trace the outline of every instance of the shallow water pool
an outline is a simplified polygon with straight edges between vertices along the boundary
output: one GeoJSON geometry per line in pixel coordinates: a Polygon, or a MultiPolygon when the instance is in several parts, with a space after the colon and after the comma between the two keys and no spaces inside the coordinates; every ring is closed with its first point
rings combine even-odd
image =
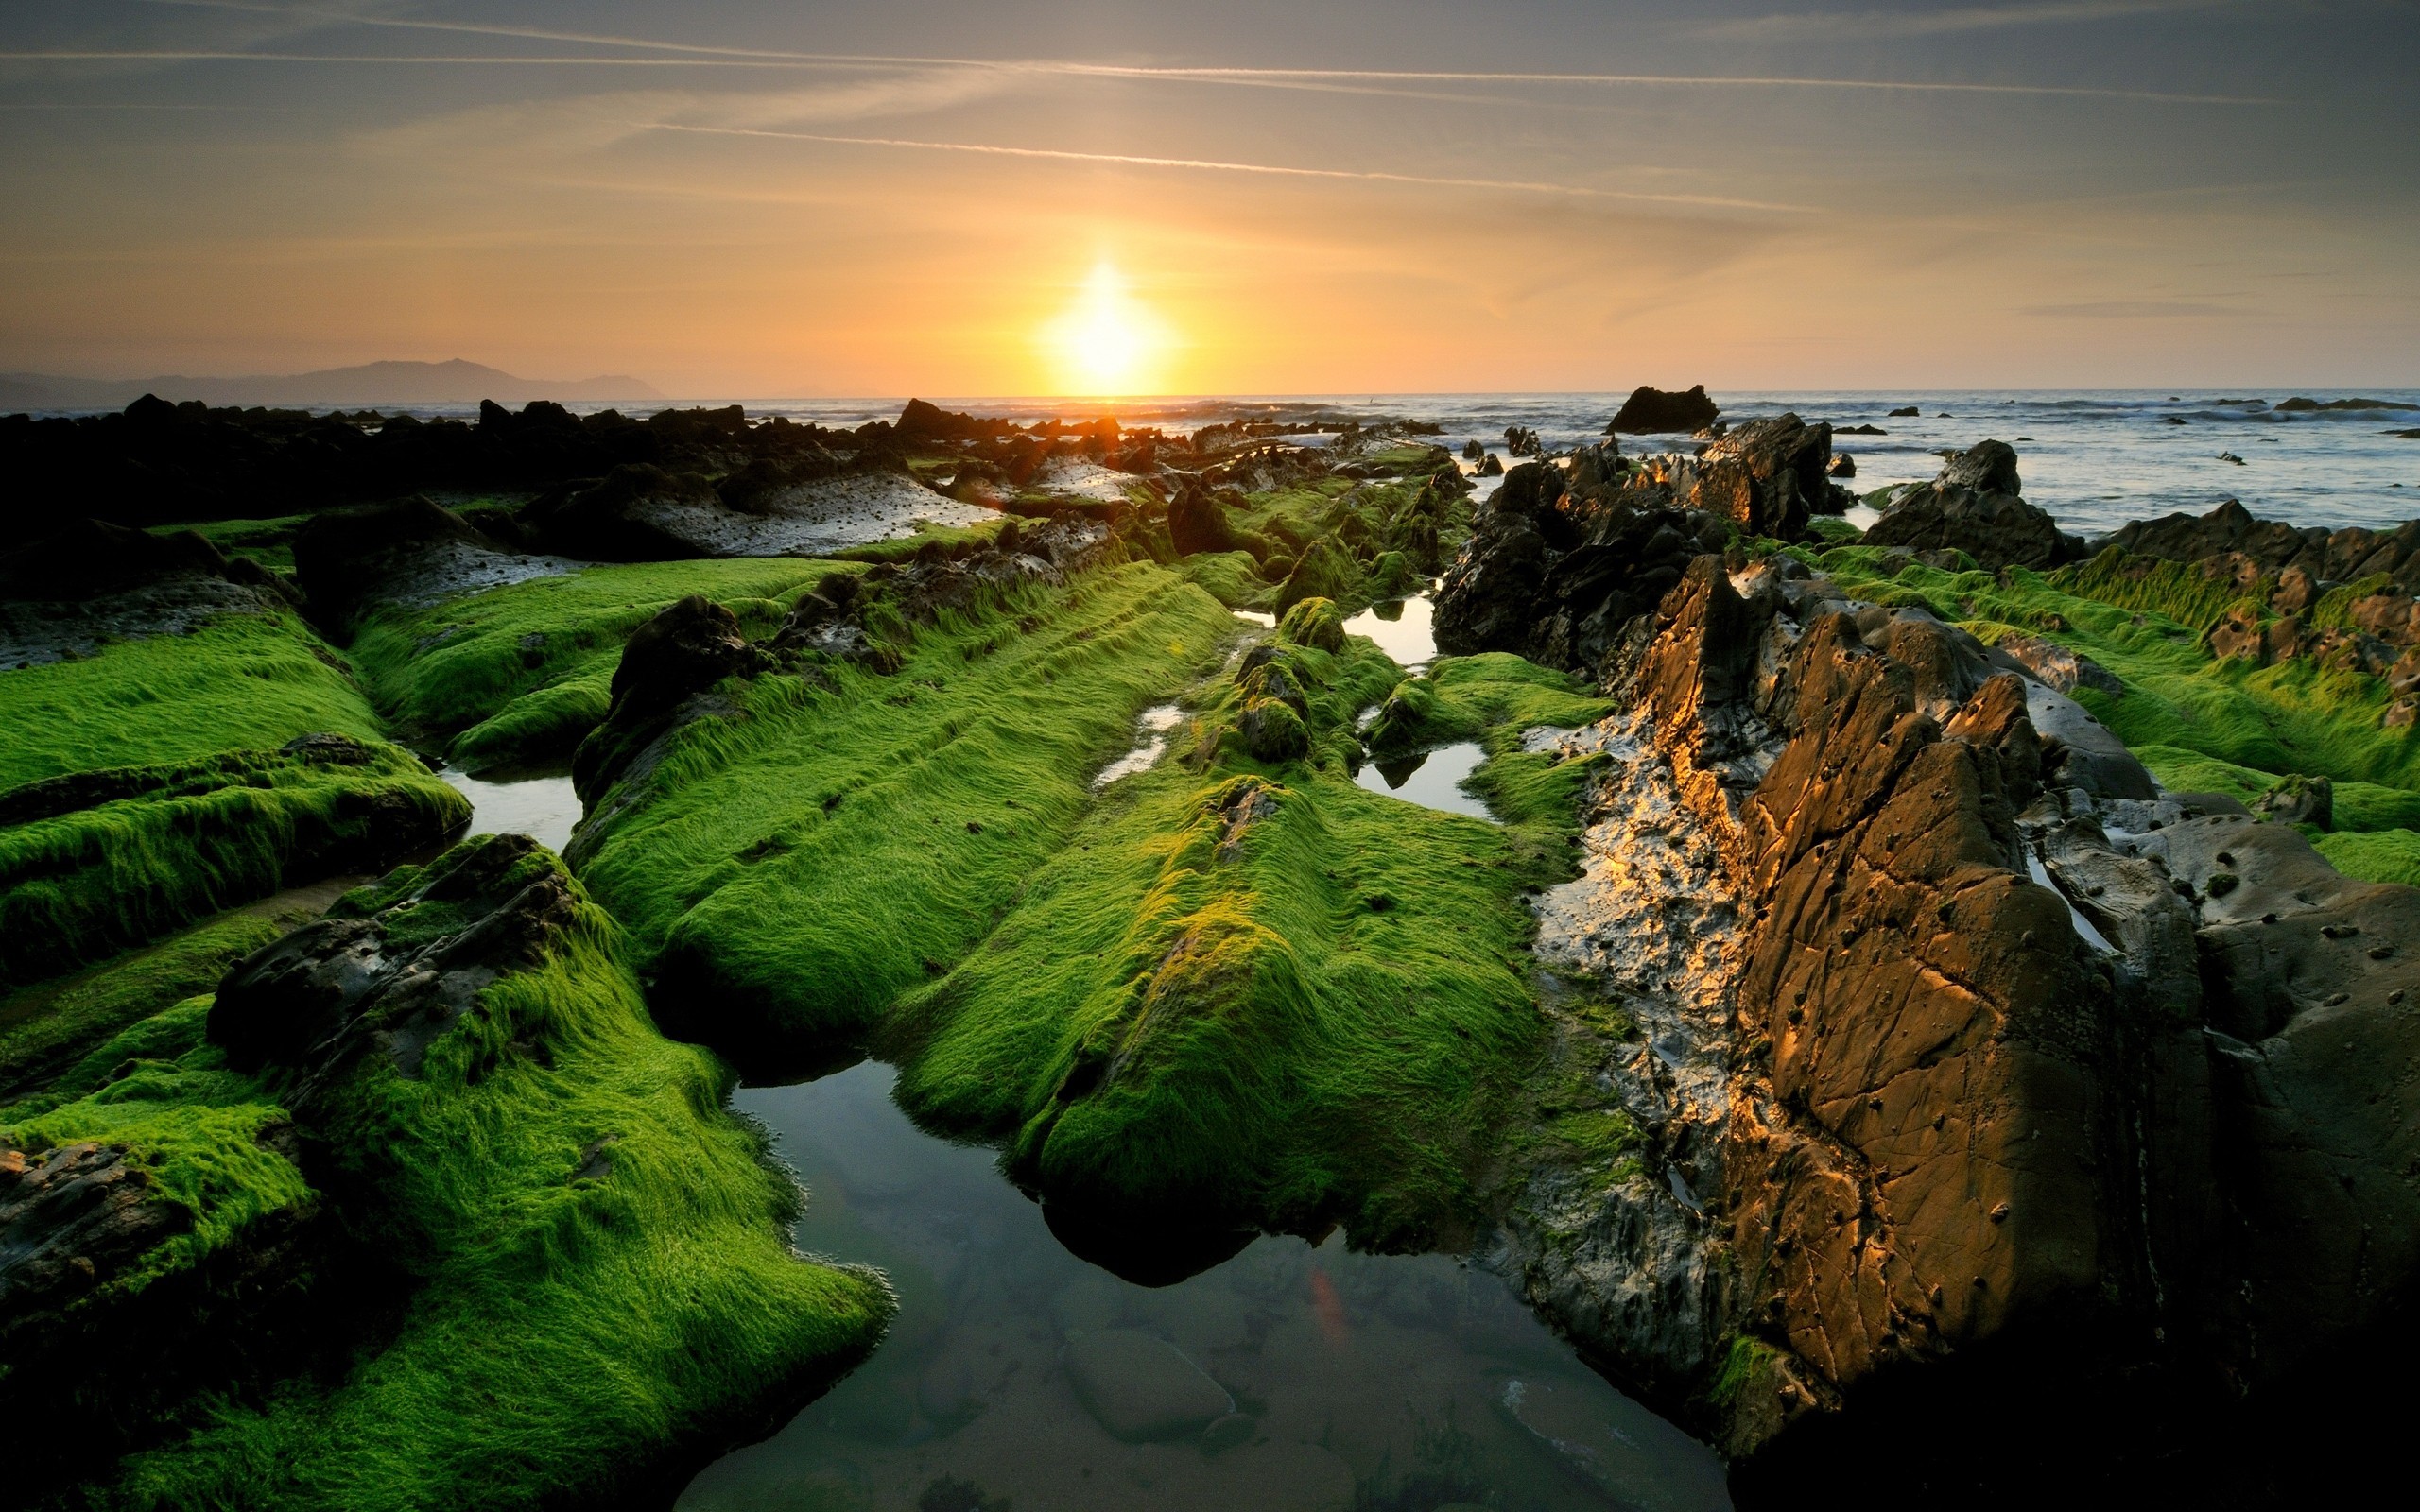
{"type": "Polygon", "coordinates": [[[1495,821],[1482,800],[1463,789],[1462,783],[1487,758],[1483,747],[1476,742],[1463,742],[1397,760],[1366,762],[1354,775],[1357,786],[1432,808],[1495,821]]]}
{"type": "Polygon", "coordinates": [[[1425,670],[1437,655],[1433,627],[1434,603],[1426,595],[1378,603],[1345,621],[1344,627],[1349,634],[1368,637],[1397,663],[1411,671],[1425,670]]]}
{"type": "Polygon", "coordinates": [[[1258,1237],[1219,1263],[1169,1286],[1137,1286],[1068,1252],[1036,1206],[999,1177],[991,1153],[922,1134],[890,1101],[893,1070],[871,1061],[807,1084],[741,1091],[735,1106],[768,1124],[813,1193],[796,1238],[804,1250],[885,1267],[903,1298],[897,1324],[873,1359],[772,1436],[701,1471],[677,1503],[689,1512],[838,1512],[842,1509],[1436,1509],[1458,1502],[1516,1512],[1605,1508],[1712,1509],[1728,1505],[1720,1466],[1710,1452],[1598,1379],[1492,1275],[1442,1256],[1374,1257],[1291,1238],[1258,1237]]]}
{"type": "Polygon", "coordinates": [[[475,811],[466,833],[525,833],[560,853],[583,813],[566,766],[498,770],[479,778],[444,767],[437,775],[470,799],[475,811]]]}

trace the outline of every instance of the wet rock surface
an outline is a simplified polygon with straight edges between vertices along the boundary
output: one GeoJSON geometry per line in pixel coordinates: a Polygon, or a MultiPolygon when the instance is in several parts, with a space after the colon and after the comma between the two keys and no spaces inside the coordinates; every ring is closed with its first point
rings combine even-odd
{"type": "MultiPolygon", "coordinates": [[[[2415,1153],[2420,1022],[2402,1006],[2420,980],[2407,946],[2420,892],[2341,878],[2287,825],[2255,823],[2232,799],[2164,794],[2118,742],[2054,685],[2089,673],[1988,646],[1918,610],[1864,607],[1782,558],[1733,574],[1702,557],[1652,610],[1611,627],[1600,674],[1630,709],[1579,738],[1617,755],[1590,791],[1584,875],[1539,900],[1541,960],[1601,971],[1638,1035],[1607,1060],[1598,1085],[1643,1134],[1638,1160],[1605,1176],[1550,1169],[1531,1177],[1502,1229],[1507,1260],[1539,1306],[1735,1459],[1735,1489],[1752,1502],[1890,1454],[1927,1485],[2008,1487],[2037,1472],[1983,1457],[1956,1426],[1979,1414],[2060,1437],[2066,1471],[2108,1484],[2155,1481],[2182,1452],[2256,1478],[2274,1468],[2257,1452],[2220,1455],[2234,1408],[2320,1417],[2348,1409],[2331,1365],[2406,1316],[2420,1268],[2415,1153]]],[[[1449,576],[1438,621],[1520,627],[1517,593],[1449,576]]],[[[1941,487],[1989,490],[2014,481],[1971,455],[1941,487]]],[[[1568,612],[1547,573],[1530,595],[1530,627],[1568,612]]],[[[1464,569],[1516,532],[1484,521],[1464,569]]]]}
{"type": "Polygon", "coordinates": [[[337,629],[372,603],[412,607],[491,587],[575,571],[581,563],[565,558],[529,555],[502,544],[456,512],[423,497],[409,497],[315,515],[297,534],[294,542],[296,571],[316,619],[337,629]]]}
{"type": "Polygon", "coordinates": [[[1989,570],[2011,565],[2047,569],[2085,555],[2082,541],[2059,531],[2051,516],[2022,499],[2015,452],[2004,443],[1988,439],[1948,461],[1932,484],[1912,486],[1893,493],[1881,519],[1865,531],[1864,544],[1963,552],[1989,570]]]}
{"type": "Polygon", "coordinates": [[[110,642],[154,635],[187,633],[220,614],[266,612],[289,607],[279,580],[252,561],[230,558],[191,530],[160,536],[95,520],[78,520],[0,556],[0,668],[28,666],[94,654],[110,642]]]}
{"type": "Polygon", "coordinates": [[[428,1045],[476,1005],[479,994],[502,975],[541,965],[574,919],[576,902],[568,877],[526,835],[498,835],[454,851],[367,913],[343,901],[323,918],[245,957],[223,979],[208,1017],[207,1038],[226,1050],[230,1064],[249,1071],[274,1064],[302,1074],[294,1107],[307,1111],[313,1088],[374,1052],[406,1078],[417,1078],[428,1045]]]}

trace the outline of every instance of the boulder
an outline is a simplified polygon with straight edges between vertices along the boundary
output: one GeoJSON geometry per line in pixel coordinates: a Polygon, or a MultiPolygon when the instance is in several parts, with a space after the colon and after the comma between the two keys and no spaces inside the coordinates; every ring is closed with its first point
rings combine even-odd
{"type": "Polygon", "coordinates": [[[1720,412],[1719,405],[1707,395],[1702,384],[1684,391],[1667,391],[1642,385],[1632,393],[1606,427],[1609,433],[1655,434],[1692,434],[1714,423],[1720,412]]]}
{"type": "Polygon", "coordinates": [[[2325,830],[2333,828],[2332,781],[2325,775],[2310,776],[2289,774],[2260,799],[2257,807],[2260,816],[2286,824],[2310,824],[2325,830]]]}
{"type": "Polygon", "coordinates": [[[1249,549],[1227,517],[1226,508],[1218,497],[1196,480],[1187,480],[1168,505],[1167,519],[1170,541],[1178,554],[1217,553],[1249,549]]]}
{"type": "Polygon", "coordinates": [[[684,703],[730,676],[764,669],[771,661],[770,653],[748,644],[732,610],[700,595],[690,595],[663,610],[630,635],[612,681],[607,718],[581,742],[573,763],[574,784],[584,801],[594,804],[637,749],[666,730],[684,703]]]}
{"type": "Polygon", "coordinates": [[[1695,484],[1684,499],[1687,506],[1729,518],[1746,534],[1794,541],[1805,534],[1809,515],[1822,507],[1826,497],[1830,455],[1830,427],[1824,423],[1806,425],[1793,413],[1748,422],[1711,442],[1699,456],[1695,484]]]}
{"type": "Polygon", "coordinates": [[[720,511],[726,506],[711,482],[698,474],[674,474],[648,463],[616,466],[604,479],[590,486],[566,485],[538,498],[524,512],[541,545],[549,552],[586,560],[632,561],[677,559],[720,555],[686,534],[668,527],[666,519],[689,511],[720,511]]]}
{"type": "Polygon", "coordinates": [[[1865,532],[1864,544],[1904,546],[1917,550],[1961,550],[1993,571],[2010,565],[2047,569],[2083,556],[2082,541],[2059,531],[2052,517],[2019,497],[2015,453],[2004,443],[1988,440],[1949,460],[1934,482],[1898,492],[1891,508],[1865,532]]]}
{"type": "Polygon", "coordinates": [[[1078,1337],[1066,1346],[1061,1361],[1079,1400],[1106,1432],[1122,1441],[1137,1443],[1194,1436],[1236,1409],[1230,1394],[1172,1346],[1150,1334],[1133,1329],[1106,1329],[1078,1337]]]}
{"type": "Polygon", "coordinates": [[[187,578],[231,578],[233,564],[207,540],[190,529],[160,535],[90,519],[74,519],[29,542],[0,554],[0,602],[82,602],[155,586],[168,580],[187,578]]]}

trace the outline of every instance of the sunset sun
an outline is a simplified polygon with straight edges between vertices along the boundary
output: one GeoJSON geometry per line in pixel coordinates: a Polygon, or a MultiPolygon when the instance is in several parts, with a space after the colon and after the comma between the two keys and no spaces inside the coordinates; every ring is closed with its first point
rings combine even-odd
{"type": "Polygon", "coordinates": [[[1103,261],[1085,278],[1073,303],[1044,328],[1043,343],[1056,385],[1064,391],[1095,395],[1119,395],[1150,390],[1158,375],[1158,365],[1169,343],[1167,328],[1154,312],[1130,295],[1126,279],[1115,266],[1103,261]]]}

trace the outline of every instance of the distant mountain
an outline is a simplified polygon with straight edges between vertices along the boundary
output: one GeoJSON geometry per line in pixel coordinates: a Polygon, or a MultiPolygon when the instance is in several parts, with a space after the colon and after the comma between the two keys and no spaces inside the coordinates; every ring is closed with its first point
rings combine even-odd
{"type": "Polygon", "coordinates": [[[443,362],[384,361],[287,376],[214,377],[164,376],[121,380],[88,379],[31,373],[0,373],[0,409],[118,409],[147,392],[173,403],[199,399],[210,404],[306,408],[350,408],[475,403],[485,398],[512,405],[537,399],[563,401],[662,401],[665,395],[639,379],[616,374],[566,382],[527,379],[458,358],[443,362]]]}

